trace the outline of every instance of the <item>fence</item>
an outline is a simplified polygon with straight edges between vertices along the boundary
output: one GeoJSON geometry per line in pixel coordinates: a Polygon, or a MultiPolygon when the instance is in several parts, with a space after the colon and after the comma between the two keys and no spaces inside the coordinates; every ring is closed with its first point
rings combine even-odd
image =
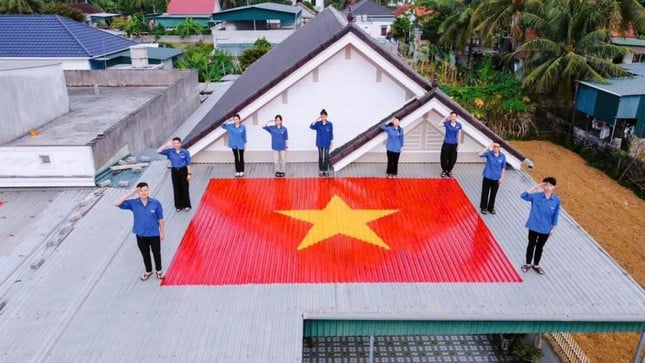
{"type": "Polygon", "coordinates": [[[551,333],[549,334],[543,334],[544,337],[549,343],[563,363],[587,363],[591,362],[570,334],[562,333],[551,333]]]}

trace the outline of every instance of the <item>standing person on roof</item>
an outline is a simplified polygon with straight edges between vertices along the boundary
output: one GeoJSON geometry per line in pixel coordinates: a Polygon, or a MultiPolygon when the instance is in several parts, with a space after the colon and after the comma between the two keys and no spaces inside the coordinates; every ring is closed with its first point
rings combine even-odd
{"type": "Polygon", "coordinates": [[[282,115],[276,115],[272,126],[269,120],[263,128],[271,134],[271,147],[273,151],[275,177],[285,177],[286,161],[286,151],[288,147],[288,133],[286,127],[283,126],[282,115]]]}
{"type": "Polygon", "coordinates": [[[526,272],[531,268],[541,275],[545,275],[544,271],[540,266],[540,262],[544,246],[550,236],[554,233],[559,217],[561,201],[559,197],[553,193],[556,186],[556,179],[552,177],[545,177],[542,182],[537,184],[521,194],[520,197],[525,200],[531,202],[531,207],[529,216],[525,226],[529,229],[525,263],[521,268],[522,272],[526,272]]]}
{"type": "Polygon", "coordinates": [[[333,124],[327,120],[327,112],[324,108],[320,112],[319,118],[315,121],[311,123],[310,128],[311,129],[316,131],[316,146],[318,150],[319,176],[329,176],[329,156],[330,150],[333,145],[333,124]]]}
{"type": "Polygon", "coordinates": [[[459,145],[462,141],[462,124],[458,120],[457,115],[454,111],[450,113],[448,118],[443,120],[438,126],[445,128],[445,134],[440,156],[440,161],[442,170],[441,177],[453,178],[452,171],[457,160],[459,145]]]}
{"type": "Polygon", "coordinates": [[[191,210],[191,206],[189,190],[189,184],[192,179],[191,164],[191,159],[190,152],[182,147],[181,140],[179,137],[174,137],[171,142],[166,145],[161,146],[156,152],[165,156],[170,160],[171,168],[171,177],[173,188],[175,208],[177,212],[184,210],[187,212],[191,210]]]}
{"type": "Polygon", "coordinates": [[[495,205],[496,195],[499,187],[502,183],[506,167],[506,159],[505,154],[502,153],[500,144],[496,143],[492,143],[478,154],[481,157],[486,158],[486,162],[485,167],[482,173],[483,177],[482,184],[482,189],[480,201],[480,209],[482,214],[488,214],[486,213],[496,214],[495,205]]]}
{"type": "Polygon", "coordinates": [[[161,203],[157,200],[149,197],[149,189],[148,184],[144,182],[137,183],[135,190],[122,196],[115,201],[115,205],[121,209],[132,211],[134,217],[133,232],[136,236],[138,247],[142,255],[145,267],[145,271],[140,278],[143,281],[147,280],[152,274],[152,263],[150,253],[152,252],[154,259],[156,271],[156,275],[158,279],[164,279],[164,274],[162,268],[160,245],[165,238],[165,223],[163,217],[163,209],[161,203]]]}
{"type": "Polygon", "coordinates": [[[241,124],[241,119],[239,114],[235,114],[232,119],[224,123],[222,126],[228,132],[229,136],[228,143],[233,152],[235,164],[235,177],[240,177],[244,176],[245,167],[244,162],[244,153],[245,145],[247,142],[246,130],[245,126],[241,124]]]}
{"type": "Polygon", "coordinates": [[[401,151],[404,144],[404,136],[403,129],[400,125],[399,118],[394,117],[381,126],[381,130],[385,131],[387,135],[386,149],[387,161],[387,166],[386,173],[388,178],[395,178],[398,174],[398,163],[401,151]]]}

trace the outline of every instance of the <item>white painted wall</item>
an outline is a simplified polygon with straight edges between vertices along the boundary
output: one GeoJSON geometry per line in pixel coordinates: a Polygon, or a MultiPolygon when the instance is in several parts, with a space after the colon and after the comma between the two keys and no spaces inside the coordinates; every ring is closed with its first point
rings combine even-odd
{"type": "Polygon", "coordinates": [[[25,65],[34,64],[40,64],[44,62],[61,63],[64,70],[87,70],[91,69],[90,63],[87,58],[30,58],[4,57],[0,58],[0,62],[5,61],[16,61],[20,62],[25,65]]]}
{"type": "Polygon", "coordinates": [[[91,146],[18,146],[16,147],[0,147],[0,187],[31,186],[94,186],[95,169],[91,146]],[[43,162],[43,157],[49,157],[49,163],[43,162]]]}
{"type": "Polygon", "coordinates": [[[231,24],[228,24],[226,30],[220,30],[215,27],[211,28],[211,35],[212,33],[214,47],[224,44],[252,44],[259,38],[263,37],[272,44],[279,44],[292,34],[293,34],[296,29],[284,29],[262,30],[233,30],[231,24]]]}
{"type": "MultiPolygon", "coordinates": [[[[342,49],[320,65],[316,71],[311,72],[296,82],[284,92],[271,100],[243,121],[246,126],[248,141],[245,158],[250,162],[262,162],[271,161],[270,144],[270,135],[261,128],[268,120],[272,120],[276,114],[281,114],[290,136],[289,146],[289,161],[316,161],[315,132],[309,129],[309,124],[317,118],[321,109],[325,108],[329,114],[329,119],[334,125],[334,146],[340,146],[352,139],[405,103],[411,92],[381,69],[380,82],[377,81],[377,66],[354,47],[349,51],[342,49]],[[313,79],[317,71],[317,82],[313,79]]],[[[223,137],[208,146],[195,160],[199,162],[229,162],[232,157],[223,137]]]]}
{"type": "Polygon", "coordinates": [[[360,16],[356,18],[355,23],[358,26],[366,32],[371,36],[376,39],[384,39],[387,37],[381,34],[381,27],[386,25],[387,29],[386,35],[390,31],[393,20],[385,21],[371,21],[367,19],[363,20],[360,16]]]}

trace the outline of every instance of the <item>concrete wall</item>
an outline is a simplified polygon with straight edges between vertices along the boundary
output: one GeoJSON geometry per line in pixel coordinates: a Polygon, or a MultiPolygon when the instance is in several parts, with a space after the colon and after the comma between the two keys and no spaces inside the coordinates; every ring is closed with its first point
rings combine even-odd
{"type": "Polygon", "coordinates": [[[27,65],[10,62],[0,62],[0,145],[24,135],[30,130],[39,128],[48,122],[65,113],[69,112],[70,104],[61,65],[57,63],[35,63],[27,65]]]}
{"type": "MultiPolygon", "coordinates": [[[[150,76],[143,74],[148,72],[157,73],[162,77],[166,73],[166,79],[174,79],[177,75],[181,76],[161,94],[151,100],[140,109],[132,113],[91,142],[96,169],[101,170],[107,167],[119,151],[127,151],[136,155],[146,148],[156,148],[171,138],[172,134],[200,104],[197,77],[197,73],[172,70],[149,70],[143,71],[134,70],[120,71],[124,78],[118,82],[124,82],[128,79],[136,83],[139,76],[139,82],[150,82],[150,76]],[[129,72],[133,77],[127,77],[129,72]]],[[[82,78],[91,82],[93,75],[83,75],[82,78]]],[[[100,79],[103,75],[97,74],[95,79],[100,79]]],[[[104,73],[105,71],[97,71],[91,73],[104,73]]],[[[106,71],[112,73],[116,71],[106,71]]]]}
{"type": "Polygon", "coordinates": [[[95,85],[104,86],[120,87],[127,86],[146,86],[150,87],[159,86],[168,86],[182,79],[193,77],[196,81],[197,77],[196,74],[191,75],[192,71],[167,70],[163,69],[125,69],[121,70],[95,70],[91,71],[85,70],[70,70],[64,72],[66,82],[68,87],[91,87],[95,85]]]}
{"type": "Polygon", "coordinates": [[[94,186],[95,167],[91,148],[86,146],[54,146],[50,147],[44,146],[19,146],[15,147],[0,147],[0,187],[19,187],[84,186],[94,186]]]}

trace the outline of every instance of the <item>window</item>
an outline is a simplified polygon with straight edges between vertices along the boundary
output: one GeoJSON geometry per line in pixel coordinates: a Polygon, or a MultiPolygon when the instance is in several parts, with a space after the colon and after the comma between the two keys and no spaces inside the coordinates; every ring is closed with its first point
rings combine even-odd
{"type": "Polygon", "coordinates": [[[51,164],[50,156],[48,155],[39,155],[40,163],[43,164],[51,164]]]}

